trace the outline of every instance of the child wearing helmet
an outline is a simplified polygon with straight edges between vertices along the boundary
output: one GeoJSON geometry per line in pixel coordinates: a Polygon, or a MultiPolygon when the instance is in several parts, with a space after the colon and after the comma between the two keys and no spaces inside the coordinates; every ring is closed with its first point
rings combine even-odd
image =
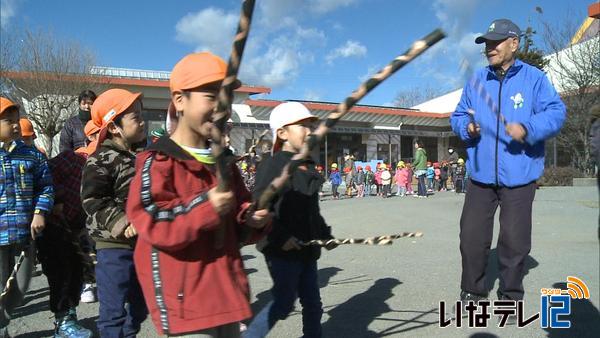
{"type": "Polygon", "coordinates": [[[382,197],[385,198],[389,197],[390,193],[391,184],[391,180],[392,176],[385,163],[382,163],[380,167],[381,171],[381,177],[382,193],[382,197]]]}
{"type": "Polygon", "coordinates": [[[379,161],[376,165],[376,171],[374,175],[376,187],[377,196],[383,196],[383,190],[381,181],[382,167],[382,163],[380,162],[379,161]]]}
{"type": "Polygon", "coordinates": [[[357,189],[357,198],[362,198],[364,197],[365,177],[362,166],[357,166],[357,173],[355,179],[354,178],[357,189]]]}
{"type": "Polygon", "coordinates": [[[407,189],[406,186],[409,180],[408,174],[409,174],[405,164],[403,161],[399,161],[397,165],[397,169],[395,175],[395,179],[398,190],[397,192],[397,196],[404,197],[406,193],[407,189]]]}
{"type": "Polygon", "coordinates": [[[465,192],[464,187],[465,180],[466,170],[464,159],[460,158],[457,161],[457,166],[455,170],[454,176],[455,182],[455,192],[458,193],[463,193],[465,192]]]}
{"type": "MultiPolygon", "coordinates": [[[[331,230],[320,213],[318,199],[318,192],[323,179],[316,171],[314,161],[309,158],[301,161],[297,170],[293,171],[285,190],[279,193],[276,200],[272,201],[271,208],[274,214],[271,231],[259,246],[260,251],[264,254],[273,283],[271,290],[273,301],[257,314],[245,333],[244,337],[265,337],[277,321],[285,320],[293,309],[295,301],[299,298],[302,308],[302,330],[305,337],[322,337],[321,318],[323,312],[317,276],[317,262],[321,253],[320,247],[302,245],[302,243],[315,239],[332,239],[331,230]]],[[[272,156],[266,156],[261,162],[257,171],[257,180],[254,195],[256,201],[290,162],[294,156],[302,150],[317,118],[305,106],[298,102],[285,102],[274,108],[270,115],[269,121],[273,136],[273,148],[272,156]]],[[[331,244],[324,247],[330,251],[337,245],[331,244]]]]}
{"type": "Polygon", "coordinates": [[[427,182],[427,191],[429,192],[433,192],[435,176],[435,171],[433,165],[431,164],[433,163],[428,161],[427,164],[426,174],[427,182]]]}
{"type": "Polygon", "coordinates": [[[371,195],[372,187],[374,183],[374,173],[373,173],[370,165],[366,165],[365,168],[365,189],[364,193],[367,197],[371,195]]]}
{"type": "Polygon", "coordinates": [[[435,162],[433,163],[434,173],[434,190],[436,191],[440,191],[441,189],[441,170],[439,162],[435,162]]]}
{"type": "Polygon", "coordinates": [[[228,168],[231,174],[230,191],[217,190],[216,160],[211,151],[212,118],[217,102],[216,98],[226,74],[227,63],[211,52],[186,54],[173,68],[169,82],[172,108],[169,113],[169,136],[161,137],[138,156],[137,172],[132,182],[127,205],[127,215],[140,234],[135,250],[135,266],[158,335],[185,336],[239,335],[241,321],[251,317],[248,280],[243,268],[239,246],[259,239],[265,235],[270,215],[266,209],[253,211],[250,207],[251,196],[233,162],[228,168]],[[219,234],[222,228],[226,230],[221,241],[219,234]],[[242,238],[241,233],[248,233],[250,238],[242,238]]]}
{"type": "Polygon", "coordinates": [[[0,336],[8,336],[8,326],[12,310],[21,303],[26,292],[23,288],[31,278],[31,270],[34,263],[35,247],[29,244],[32,239],[41,234],[46,225],[46,215],[51,212],[54,198],[54,193],[51,176],[45,156],[32,147],[26,145],[20,138],[19,114],[20,106],[4,97],[0,97],[0,231],[0,266],[3,272],[0,277],[0,287],[3,291],[9,278],[10,270],[14,265],[15,257],[23,251],[29,252],[17,276],[24,283],[11,283],[12,287],[3,298],[0,304],[0,336]]]}
{"type": "Polygon", "coordinates": [[[342,180],[340,172],[339,172],[337,163],[332,163],[329,178],[331,185],[331,190],[333,198],[334,199],[339,199],[339,194],[338,189],[339,185],[341,185],[342,180]]]}
{"type": "Polygon", "coordinates": [[[136,155],[145,144],[146,138],[142,116],[142,93],[133,93],[123,89],[109,89],[103,93],[94,101],[91,114],[95,125],[100,127],[96,150],[88,157],[82,173],[81,192],[82,205],[87,215],[87,225],[90,235],[96,241],[97,255],[96,276],[99,306],[98,330],[101,336],[137,335],[148,313],[134,264],[133,257],[138,232],[125,212],[131,182],[136,172],[136,155]],[[129,303],[129,311],[124,311],[125,305],[129,303]]]}

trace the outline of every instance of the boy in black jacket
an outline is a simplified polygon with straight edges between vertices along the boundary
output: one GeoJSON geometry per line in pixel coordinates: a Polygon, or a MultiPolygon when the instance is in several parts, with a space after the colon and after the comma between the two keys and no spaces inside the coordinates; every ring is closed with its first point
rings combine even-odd
{"type": "MultiPolygon", "coordinates": [[[[316,239],[332,239],[331,232],[320,213],[319,206],[319,189],[324,179],[315,169],[315,163],[309,159],[294,172],[285,191],[281,193],[273,203],[274,215],[271,232],[264,243],[258,243],[264,255],[273,281],[272,293],[273,299],[255,318],[243,337],[264,337],[278,320],[285,319],[293,309],[297,297],[302,305],[303,332],[305,337],[321,337],[321,317],[323,312],[320,297],[317,274],[317,260],[320,256],[320,248],[316,246],[302,246],[301,243],[316,239]]],[[[272,156],[266,156],[258,166],[254,196],[255,201],[275,178],[280,175],[283,168],[302,147],[313,123],[317,120],[304,105],[296,102],[285,102],[274,108],[270,116],[270,124],[273,134],[273,145],[272,156]]],[[[336,245],[330,245],[327,249],[333,249],[336,245]]]]}

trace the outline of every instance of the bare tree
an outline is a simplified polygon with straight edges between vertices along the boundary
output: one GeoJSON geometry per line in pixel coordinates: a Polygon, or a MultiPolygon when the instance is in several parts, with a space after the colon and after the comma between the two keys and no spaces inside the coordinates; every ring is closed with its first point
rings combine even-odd
{"type": "Polygon", "coordinates": [[[408,89],[400,91],[396,94],[393,105],[397,107],[408,108],[419,104],[444,94],[441,89],[428,86],[426,87],[415,87],[408,89]]]}
{"type": "Polygon", "coordinates": [[[547,72],[567,107],[567,119],[557,139],[558,144],[570,154],[572,166],[585,174],[591,174],[593,169],[589,145],[590,119],[589,113],[592,106],[600,103],[600,35],[596,34],[584,41],[572,41],[578,27],[573,21],[572,16],[568,16],[563,20],[559,20],[556,24],[542,21],[543,29],[543,39],[546,49],[550,53],[547,57],[549,61],[547,68],[547,72]]]}
{"type": "Polygon", "coordinates": [[[3,37],[0,69],[1,73],[0,88],[5,95],[22,104],[28,117],[34,126],[47,154],[51,156],[57,152],[54,148],[55,136],[60,133],[65,120],[77,113],[78,106],[77,96],[82,90],[89,89],[100,92],[108,83],[102,83],[102,78],[93,72],[94,60],[94,54],[75,41],[59,39],[49,32],[24,30],[19,35],[8,35],[3,33],[3,37]]]}

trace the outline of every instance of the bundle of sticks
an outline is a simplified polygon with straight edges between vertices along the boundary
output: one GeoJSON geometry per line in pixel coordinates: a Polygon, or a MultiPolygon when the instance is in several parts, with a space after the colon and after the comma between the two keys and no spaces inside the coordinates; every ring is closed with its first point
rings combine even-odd
{"type": "Polygon", "coordinates": [[[364,238],[349,238],[339,239],[317,240],[313,240],[306,242],[301,242],[298,244],[305,246],[319,246],[324,247],[329,246],[333,244],[337,245],[354,244],[371,245],[378,246],[389,245],[393,244],[393,239],[422,237],[424,233],[420,232],[403,232],[405,233],[384,235],[364,238]]]}

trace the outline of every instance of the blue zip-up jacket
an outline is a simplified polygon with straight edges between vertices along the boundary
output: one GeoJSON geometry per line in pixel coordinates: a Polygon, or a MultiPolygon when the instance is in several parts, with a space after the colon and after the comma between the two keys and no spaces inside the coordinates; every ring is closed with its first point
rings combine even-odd
{"type": "Polygon", "coordinates": [[[492,68],[488,66],[474,75],[498,106],[507,123],[521,123],[527,132],[524,144],[512,139],[504,130],[504,126],[499,117],[478,93],[472,80],[464,87],[461,99],[450,119],[453,131],[465,142],[469,160],[467,164],[470,178],[480,183],[508,187],[520,186],[536,181],[544,172],[544,140],[555,135],[560,131],[566,116],[566,108],[556,91],[542,71],[517,59],[506,73],[502,82],[498,78],[492,68]],[[473,120],[481,126],[480,137],[472,138],[467,131],[467,125],[473,120]],[[468,114],[469,109],[474,111],[473,115],[468,114]]]}
{"type": "Polygon", "coordinates": [[[340,185],[342,181],[340,173],[338,170],[334,170],[336,171],[332,171],[331,170],[329,179],[331,183],[331,184],[340,185]]]}
{"type": "Polygon", "coordinates": [[[53,189],[52,180],[47,161],[45,156],[33,147],[25,145],[22,141],[14,141],[7,151],[0,146],[0,246],[26,242],[31,233],[30,226],[35,211],[42,211],[47,215],[53,207],[53,189]]]}
{"type": "Polygon", "coordinates": [[[429,179],[433,179],[435,175],[435,172],[433,167],[427,167],[426,177],[429,179]]]}

